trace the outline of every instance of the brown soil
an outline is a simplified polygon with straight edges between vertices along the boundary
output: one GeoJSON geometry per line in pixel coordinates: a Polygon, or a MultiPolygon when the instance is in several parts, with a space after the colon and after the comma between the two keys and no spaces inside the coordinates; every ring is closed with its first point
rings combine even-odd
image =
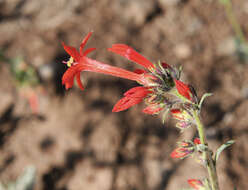
{"type": "MultiPolygon", "coordinates": [[[[114,1],[108,0],[72,0],[45,0],[41,1],[27,0],[18,0],[6,1],[2,0],[0,4],[0,47],[10,59],[20,55],[40,72],[41,85],[45,92],[39,93],[40,111],[38,115],[33,115],[14,84],[8,64],[1,60],[0,77],[0,181],[5,182],[16,179],[28,165],[37,167],[36,190],[100,190],[126,190],[130,189],[155,190],[172,190],[187,187],[187,178],[201,178],[205,175],[203,168],[190,159],[175,161],[170,158],[170,152],[175,148],[177,140],[193,138],[194,130],[187,130],[183,135],[168,121],[164,126],[157,117],[148,116],[141,113],[142,104],[122,113],[111,113],[113,106],[126,90],[135,85],[135,83],[121,79],[89,73],[82,73],[86,90],[82,92],[76,86],[66,93],[61,84],[61,77],[66,68],[60,61],[69,59],[59,43],[63,41],[73,46],[78,47],[82,39],[91,29],[95,33],[87,46],[97,47],[97,51],[91,54],[92,58],[114,65],[133,70],[136,67],[125,60],[106,51],[114,43],[124,43],[132,46],[152,61],[164,60],[173,65],[182,65],[184,69],[184,79],[195,87],[200,96],[205,92],[213,92],[214,96],[208,98],[204,105],[202,115],[207,131],[211,147],[216,148],[222,143],[230,139],[235,139],[236,143],[221,156],[218,168],[221,190],[233,190],[235,186],[240,190],[248,189],[247,173],[248,165],[248,148],[246,144],[248,137],[247,119],[248,115],[248,75],[248,65],[241,64],[229,43],[233,36],[232,30],[225,16],[223,8],[217,1],[179,0],[118,0],[114,1]],[[46,69],[53,71],[52,76],[46,74],[46,69]]],[[[248,2],[244,0],[234,2],[234,11],[243,29],[247,33],[248,2]]]]}

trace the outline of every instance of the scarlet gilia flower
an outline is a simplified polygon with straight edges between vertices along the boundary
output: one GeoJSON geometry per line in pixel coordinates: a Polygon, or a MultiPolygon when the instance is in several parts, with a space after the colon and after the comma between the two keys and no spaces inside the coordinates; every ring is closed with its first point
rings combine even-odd
{"type": "Polygon", "coordinates": [[[62,78],[62,84],[65,85],[66,89],[68,89],[72,87],[74,83],[74,77],[76,77],[77,82],[80,88],[80,89],[84,90],[83,84],[81,82],[80,77],[80,73],[83,71],[89,71],[94,72],[101,73],[127,79],[136,81],[141,84],[146,85],[149,83],[149,76],[145,76],[144,74],[140,74],[116,67],[111,66],[89,58],[86,56],[91,52],[95,50],[95,48],[91,48],[84,50],[84,48],[88,40],[92,34],[92,32],[90,32],[83,40],[80,46],[80,48],[79,53],[74,47],[68,46],[63,43],[62,44],[66,52],[71,56],[69,60],[70,61],[65,62],[69,68],[67,70],[64,74],[62,78]]]}
{"type": "Polygon", "coordinates": [[[196,144],[200,143],[199,142],[199,140],[197,137],[194,141],[194,143],[191,141],[185,141],[187,140],[178,143],[179,147],[174,150],[171,154],[171,157],[174,158],[180,158],[182,159],[188,156],[193,154],[196,150],[196,144]]]}
{"type": "Polygon", "coordinates": [[[191,179],[189,179],[188,182],[188,184],[196,190],[205,190],[206,188],[205,189],[204,185],[201,180],[191,179]]]}
{"type": "Polygon", "coordinates": [[[176,69],[165,63],[154,64],[134,50],[134,49],[126,45],[122,44],[115,44],[110,48],[108,50],[124,57],[131,61],[141,65],[145,69],[137,69],[133,72],[120,68],[108,65],[92,59],[86,56],[96,48],[91,48],[84,50],[85,45],[92,34],[91,31],[84,39],[81,44],[78,52],[74,47],[68,46],[63,43],[62,44],[66,52],[71,56],[69,61],[65,62],[69,68],[67,70],[64,74],[62,78],[62,84],[68,89],[72,87],[74,83],[74,77],[82,91],[84,88],[80,78],[80,73],[83,71],[88,71],[106,74],[135,81],[142,85],[133,88],[124,93],[124,97],[117,102],[112,111],[117,112],[128,109],[132,106],[138,104],[144,99],[147,106],[142,112],[149,114],[154,114],[158,113],[164,109],[171,108],[172,102],[165,96],[166,92],[170,91],[175,85],[175,81],[178,81],[180,77],[180,72],[176,69]]]}

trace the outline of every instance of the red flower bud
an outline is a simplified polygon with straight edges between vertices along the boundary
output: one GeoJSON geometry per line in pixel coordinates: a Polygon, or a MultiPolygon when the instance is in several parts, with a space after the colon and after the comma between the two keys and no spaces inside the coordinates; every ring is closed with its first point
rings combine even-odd
{"type": "Polygon", "coordinates": [[[205,189],[203,183],[199,180],[193,179],[189,179],[188,181],[189,185],[195,189],[196,190],[204,190],[205,189]]]}
{"type": "Polygon", "coordinates": [[[190,89],[188,85],[179,80],[174,80],[176,85],[176,87],[178,91],[178,93],[186,98],[191,101],[192,99],[192,94],[190,89]]]}
{"type": "Polygon", "coordinates": [[[181,141],[183,142],[179,142],[179,147],[174,150],[171,154],[171,157],[174,158],[184,158],[192,154],[193,152],[194,154],[195,148],[194,144],[190,141],[181,141]]]}
{"type": "Polygon", "coordinates": [[[194,144],[201,144],[201,142],[199,138],[195,138],[194,140],[194,144]]]}

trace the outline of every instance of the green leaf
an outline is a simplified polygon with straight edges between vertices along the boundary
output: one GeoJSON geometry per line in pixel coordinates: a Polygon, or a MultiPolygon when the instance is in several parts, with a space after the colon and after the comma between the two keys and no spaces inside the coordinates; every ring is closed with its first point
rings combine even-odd
{"type": "Polygon", "coordinates": [[[202,104],[205,99],[206,98],[213,95],[212,93],[205,93],[202,97],[199,104],[199,107],[201,110],[202,104]]]}
{"type": "Polygon", "coordinates": [[[218,148],[216,153],[215,156],[215,161],[216,163],[222,151],[233,144],[235,141],[233,140],[229,140],[231,141],[228,141],[224,144],[223,144],[218,148]]]}

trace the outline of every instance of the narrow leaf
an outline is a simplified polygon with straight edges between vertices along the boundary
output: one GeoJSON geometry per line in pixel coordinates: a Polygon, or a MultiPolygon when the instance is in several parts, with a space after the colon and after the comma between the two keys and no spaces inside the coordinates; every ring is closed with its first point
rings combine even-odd
{"type": "Polygon", "coordinates": [[[216,154],[215,155],[215,161],[216,163],[222,151],[233,144],[235,141],[233,140],[231,140],[227,142],[226,143],[221,145],[217,150],[216,154]]]}
{"type": "Polygon", "coordinates": [[[205,99],[206,98],[213,95],[211,94],[213,93],[205,93],[202,97],[199,104],[199,108],[201,109],[202,104],[205,99]]]}

